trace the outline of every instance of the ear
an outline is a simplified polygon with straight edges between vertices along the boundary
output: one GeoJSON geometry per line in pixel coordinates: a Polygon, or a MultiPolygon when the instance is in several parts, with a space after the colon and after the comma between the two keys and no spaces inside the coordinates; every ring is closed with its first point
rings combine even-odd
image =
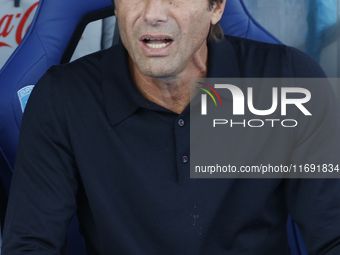
{"type": "Polygon", "coordinates": [[[213,6],[212,11],[213,12],[211,18],[211,24],[214,25],[220,20],[224,11],[226,2],[228,0],[222,0],[221,3],[220,3],[216,1],[213,6]]]}

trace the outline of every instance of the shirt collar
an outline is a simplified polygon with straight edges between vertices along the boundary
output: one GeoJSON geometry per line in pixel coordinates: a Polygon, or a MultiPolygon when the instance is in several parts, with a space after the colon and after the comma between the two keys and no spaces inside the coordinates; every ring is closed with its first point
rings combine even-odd
{"type": "MultiPolygon", "coordinates": [[[[217,41],[208,41],[208,53],[209,51],[208,60],[208,71],[207,78],[240,78],[240,74],[239,65],[234,48],[228,39],[228,36],[226,36],[221,40],[217,41]]],[[[232,101],[232,94],[227,90],[223,89],[218,91],[219,95],[232,101]]],[[[198,94],[202,94],[202,90],[201,92],[198,94]]],[[[235,79],[232,80],[235,81],[235,79]]]]}
{"type": "MultiPolygon", "coordinates": [[[[102,78],[104,99],[108,118],[111,125],[115,125],[121,121],[127,118],[135,112],[140,107],[149,103],[141,94],[133,83],[128,67],[128,54],[122,43],[120,41],[118,44],[108,49],[103,58],[101,64],[101,70],[103,70],[103,74],[102,78]]],[[[212,41],[208,41],[208,78],[228,78],[240,77],[239,66],[234,49],[230,42],[225,38],[218,42],[212,41]]],[[[222,93],[222,96],[231,99],[230,93],[222,93]]]]}
{"type": "Polygon", "coordinates": [[[210,40],[208,43],[208,71],[207,78],[235,78],[240,77],[239,67],[238,63],[234,49],[232,45],[226,37],[218,41],[210,40]]]}
{"type": "Polygon", "coordinates": [[[115,125],[133,114],[142,104],[146,104],[147,100],[141,95],[134,84],[128,69],[128,54],[122,43],[120,41],[118,44],[108,49],[103,58],[101,64],[101,70],[103,70],[102,78],[104,99],[108,118],[111,125],[115,125]]]}

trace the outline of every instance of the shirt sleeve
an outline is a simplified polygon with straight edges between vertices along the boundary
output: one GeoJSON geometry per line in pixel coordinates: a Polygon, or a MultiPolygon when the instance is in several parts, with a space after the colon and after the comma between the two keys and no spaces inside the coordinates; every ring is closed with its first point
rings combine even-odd
{"type": "Polygon", "coordinates": [[[17,158],[14,171],[4,229],[3,254],[9,255],[30,254],[65,254],[66,229],[72,217],[76,211],[76,196],[78,188],[78,172],[72,152],[68,131],[67,121],[63,109],[63,103],[58,88],[59,76],[52,76],[48,71],[34,88],[26,108],[22,123],[17,158]]]}
{"type": "MultiPolygon", "coordinates": [[[[300,229],[309,254],[324,254],[331,255],[340,254],[340,173],[338,172],[337,177],[333,178],[327,178],[309,179],[305,178],[297,179],[289,179],[285,180],[285,194],[288,210],[292,217],[297,223],[300,229]]],[[[307,109],[311,111],[312,115],[308,121],[299,123],[300,127],[295,130],[295,142],[294,147],[291,153],[291,163],[297,166],[305,166],[323,167],[336,169],[340,167],[340,119],[338,99],[335,96],[331,85],[324,78],[323,82],[318,83],[310,88],[312,99],[312,103],[308,104],[307,109]]],[[[295,50],[292,56],[293,61],[292,65],[295,73],[295,77],[325,77],[324,73],[318,65],[309,57],[295,50]]],[[[307,173],[302,177],[308,177],[307,173]]]]}

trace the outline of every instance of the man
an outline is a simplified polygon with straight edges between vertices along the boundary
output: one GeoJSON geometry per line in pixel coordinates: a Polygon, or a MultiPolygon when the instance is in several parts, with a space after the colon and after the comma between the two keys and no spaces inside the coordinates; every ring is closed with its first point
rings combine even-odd
{"type": "MultiPolygon", "coordinates": [[[[291,48],[266,44],[233,37],[220,38],[218,42],[206,39],[210,30],[218,38],[216,26],[223,12],[225,1],[187,0],[115,0],[122,43],[110,49],[84,58],[71,64],[50,69],[34,89],[23,120],[21,138],[5,225],[3,253],[7,255],[16,254],[63,254],[66,227],[72,216],[77,212],[89,254],[290,254],[285,230],[288,210],[300,225],[311,254],[339,254],[339,199],[339,180],[224,179],[216,180],[189,179],[189,110],[191,77],[300,77],[323,76],[323,72],[307,57],[291,48]]],[[[318,157],[331,160],[338,156],[339,118],[334,110],[336,104],[329,88],[324,91],[328,103],[319,110],[330,113],[319,122],[335,124],[325,132],[321,128],[305,131],[293,152],[282,145],[273,148],[298,158],[300,147],[310,145],[312,141],[326,141],[327,145],[321,143],[318,157]]]]}

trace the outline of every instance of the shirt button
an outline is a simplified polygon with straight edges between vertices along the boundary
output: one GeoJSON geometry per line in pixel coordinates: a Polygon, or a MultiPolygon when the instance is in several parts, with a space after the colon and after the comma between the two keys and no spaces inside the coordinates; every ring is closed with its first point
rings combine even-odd
{"type": "Polygon", "coordinates": [[[188,156],[184,155],[182,158],[182,162],[185,163],[189,162],[188,161],[188,156]]]}
{"type": "Polygon", "coordinates": [[[184,126],[184,121],[185,120],[181,119],[178,121],[178,125],[182,127],[184,126]]]}

